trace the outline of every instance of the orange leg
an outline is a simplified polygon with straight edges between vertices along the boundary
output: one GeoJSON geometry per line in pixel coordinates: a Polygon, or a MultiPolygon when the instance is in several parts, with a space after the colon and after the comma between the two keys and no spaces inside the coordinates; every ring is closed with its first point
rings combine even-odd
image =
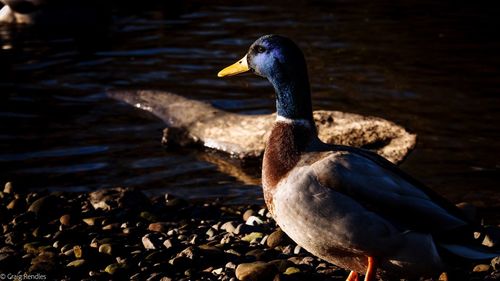
{"type": "Polygon", "coordinates": [[[358,273],[354,271],[351,271],[346,280],[347,281],[359,281],[358,278],[358,273]]]}
{"type": "Polygon", "coordinates": [[[368,264],[365,276],[364,281],[375,281],[376,279],[376,273],[377,267],[376,269],[375,261],[373,257],[369,256],[368,259],[368,264]]]}

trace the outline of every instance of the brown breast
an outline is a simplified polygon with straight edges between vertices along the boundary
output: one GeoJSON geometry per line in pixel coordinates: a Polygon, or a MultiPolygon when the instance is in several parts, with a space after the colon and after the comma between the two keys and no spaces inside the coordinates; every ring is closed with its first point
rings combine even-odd
{"type": "Polygon", "coordinates": [[[301,152],[303,152],[311,138],[312,129],[308,127],[284,122],[276,122],[273,127],[267,142],[264,155],[262,171],[262,178],[264,197],[269,210],[272,212],[272,196],[279,181],[287,175],[289,171],[293,169],[300,160],[301,152]]]}

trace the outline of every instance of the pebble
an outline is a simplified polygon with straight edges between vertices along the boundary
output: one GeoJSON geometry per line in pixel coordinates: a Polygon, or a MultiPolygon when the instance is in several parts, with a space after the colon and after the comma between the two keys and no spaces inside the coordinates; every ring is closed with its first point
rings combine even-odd
{"type": "MultiPolygon", "coordinates": [[[[138,204],[142,199],[136,200],[128,196],[135,194],[142,197],[142,192],[131,192],[123,188],[101,194],[104,208],[95,208],[91,203],[89,193],[52,193],[46,192],[21,194],[1,192],[0,197],[0,220],[2,224],[0,244],[0,271],[7,269],[19,272],[53,272],[57,280],[165,280],[220,280],[224,281],[247,280],[307,280],[311,278],[318,281],[346,279],[346,271],[328,263],[321,262],[291,241],[276,225],[265,208],[254,211],[255,206],[243,206],[221,205],[217,202],[194,203],[179,199],[158,197],[143,205],[138,204]],[[130,194],[125,196],[121,192],[130,194]]],[[[477,280],[493,280],[500,258],[491,260],[491,265],[477,265],[473,277],[477,280]]],[[[494,236],[494,229],[487,234],[494,236]]]]}
{"type": "Polygon", "coordinates": [[[112,255],[113,253],[113,248],[111,244],[107,243],[105,244],[103,244],[99,246],[98,251],[99,253],[103,253],[108,255],[112,255]]]}
{"type": "Polygon", "coordinates": [[[12,182],[6,182],[6,184],[4,186],[3,192],[9,194],[15,193],[14,192],[14,190],[12,182]]]}
{"type": "Polygon", "coordinates": [[[256,216],[251,216],[246,220],[246,224],[252,226],[261,225],[265,222],[256,216]]]}
{"type": "Polygon", "coordinates": [[[86,260],[82,259],[76,259],[78,260],[74,260],[70,262],[65,266],[69,267],[79,267],[83,266],[86,262],[86,260]]]}
{"type": "Polygon", "coordinates": [[[125,270],[127,267],[127,265],[122,263],[114,263],[109,265],[103,270],[107,273],[111,275],[114,275],[125,270]]]}
{"type": "Polygon", "coordinates": [[[236,229],[235,224],[233,221],[229,221],[225,223],[220,227],[220,229],[225,231],[229,233],[235,233],[236,229]]]}
{"type": "Polygon", "coordinates": [[[500,270],[500,256],[498,256],[494,258],[491,261],[491,266],[492,266],[494,270],[500,270]]]}
{"type": "Polygon", "coordinates": [[[236,279],[243,281],[262,281],[273,280],[275,276],[278,272],[277,268],[272,264],[266,263],[261,261],[257,261],[252,263],[243,263],[238,265],[235,271],[236,279]]]}
{"type": "Polygon", "coordinates": [[[256,240],[263,237],[263,233],[259,232],[253,232],[251,233],[246,235],[240,240],[244,241],[252,243],[258,241],[256,240]]]}
{"type": "Polygon", "coordinates": [[[41,217],[45,218],[49,218],[53,216],[53,214],[57,211],[58,207],[59,200],[55,196],[51,195],[47,195],[49,196],[44,196],[36,200],[29,206],[28,211],[28,212],[32,212],[38,216],[41,217]]]}
{"type": "Polygon", "coordinates": [[[280,229],[279,229],[271,233],[267,239],[267,246],[270,248],[274,248],[278,246],[283,246],[287,245],[291,243],[291,239],[280,229]]]}
{"type": "Polygon", "coordinates": [[[291,275],[297,273],[301,272],[300,271],[300,269],[296,267],[289,267],[285,270],[284,274],[287,275],[291,275]]]}
{"type": "Polygon", "coordinates": [[[149,233],[142,237],[141,241],[145,249],[150,250],[152,250],[159,249],[163,243],[162,238],[161,236],[153,233],[149,233]]]}
{"type": "Polygon", "coordinates": [[[242,220],[246,222],[250,217],[255,215],[256,214],[254,210],[252,209],[247,209],[243,214],[242,218],[244,219],[242,220]]]}
{"type": "Polygon", "coordinates": [[[480,264],[476,265],[473,269],[473,272],[484,272],[489,271],[491,266],[488,264],[480,264]]]}
{"type": "Polygon", "coordinates": [[[61,225],[68,226],[72,225],[73,224],[72,222],[72,218],[70,214],[64,214],[66,215],[62,215],[59,220],[61,224],[61,225]]]}

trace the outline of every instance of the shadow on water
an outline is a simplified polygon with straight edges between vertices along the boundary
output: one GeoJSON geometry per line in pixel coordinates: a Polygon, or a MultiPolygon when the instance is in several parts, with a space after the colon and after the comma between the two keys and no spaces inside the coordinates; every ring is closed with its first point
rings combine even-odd
{"type": "MultiPolygon", "coordinates": [[[[244,76],[232,79],[217,79],[215,75],[220,68],[239,58],[254,39],[265,33],[280,33],[296,39],[308,60],[315,108],[345,111],[378,116],[401,124],[419,136],[417,148],[401,167],[453,201],[470,201],[481,206],[500,207],[498,145],[500,113],[499,107],[500,39],[500,20],[488,5],[469,1],[404,1],[396,3],[389,1],[304,1],[290,6],[284,1],[244,1],[235,5],[222,1],[177,1],[164,4],[151,0],[143,3],[129,2],[111,3],[107,14],[110,24],[79,27],[58,24],[43,28],[0,26],[0,181],[12,180],[22,189],[88,190],[119,185],[136,186],[151,192],[172,192],[190,197],[211,197],[224,195],[237,201],[253,202],[260,199],[259,188],[238,179],[207,154],[188,149],[164,151],[159,145],[163,124],[153,116],[104,97],[107,88],[143,88],[168,90],[190,98],[209,101],[226,110],[247,114],[272,112],[274,105],[272,90],[266,81],[254,76],[244,76]]],[[[258,177],[254,170],[250,177],[258,177]]]]}

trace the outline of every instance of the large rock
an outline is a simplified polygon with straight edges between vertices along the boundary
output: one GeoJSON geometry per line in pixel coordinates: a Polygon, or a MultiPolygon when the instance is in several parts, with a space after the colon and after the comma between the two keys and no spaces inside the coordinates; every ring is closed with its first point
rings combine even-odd
{"type": "MultiPolygon", "coordinates": [[[[263,155],[265,142],[275,118],[275,114],[259,115],[246,115],[231,113],[218,109],[207,103],[189,99],[168,92],[139,90],[137,91],[117,91],[108,93],[111,97],[152,113],[163,120],[169,128],[165,131],[163,141],[169,144],[185,145],[194,143],[228,153],[232,156],[242,159],[258,158],[263,155]]],[[[404,128],[384,119],[336,111],[322,111],[314,111],[314,118],[318,128],[319,136],[323,141],[328,143],[370,148],[394,163],[400,162],[415,145],[416,141],[416,136],[407,132],[404,128]]]]}

